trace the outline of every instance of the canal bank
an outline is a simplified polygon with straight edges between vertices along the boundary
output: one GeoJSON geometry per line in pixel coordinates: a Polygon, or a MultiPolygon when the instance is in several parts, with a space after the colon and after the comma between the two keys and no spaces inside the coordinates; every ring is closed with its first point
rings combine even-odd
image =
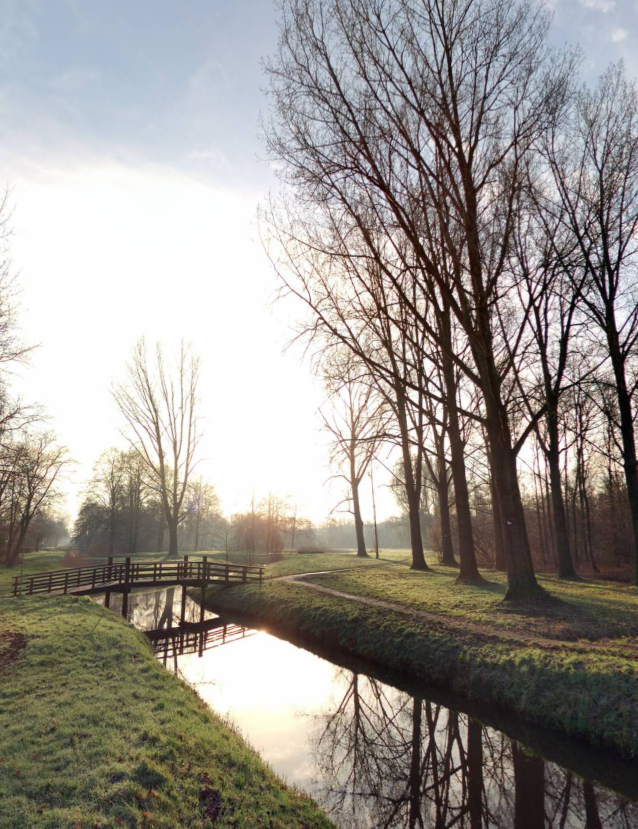
{"type": "MultiPolygon", "coordinates": [[[[519,608],[520,619],[506,618],[491,626],[473,606],[448,615],[419,610],[415,603],[396,607],[396,592],[392,603],[366,603],[371,597],[370,578],[378,579],[382,592],[393,579],[404,578],[397,568],[385,573],[378,567],[374,571],[315,576],[316,587],[336,590],[333,594],[315,589],[311,585],[281,580],[267,580],[262,587],[238,587],[208,596],[207,607],[240,622],[264,629],[302,645],[362,660],[381,675],[388,671],[407,682],[420,682],[479,707],[484,705],[527,722],[634,760],[638,752],[638,652],[629,626],[622,626],[626,614],[635,620],[633,592],[628,598],[629,606],[617,611],[617,626],[605,631],[607,635],[594,641],[584,621],[602,613],[600,606],[591,607],[579,597],[574,605],[569,596],[588,587],[550,586],[558,596],[547,608],[519,608]],[[540,625],[550,630],[550,638],[538,632],[540,625]]],[[[416,574],[427,607],[427,578],[432,590],[442,590],[431,577],[416,574]]],[[[483,591],[498,600],[498,584],[483,591]]],[[[411,596],[408,584],[402,595],[411,596]]],[[[407,580],[415,577],[406,570],[407,580]]],[[[607,619],[600,625],[609,627],[607,619]]]]}
{"type": "Polygon", "coordinates": [[[233,728],[212,712],[184,681],[166,671],[155,657],[145,637],[117,615],[85,599],[47,596],[1,600],[0,615],[3,633],[0,642],[0,828],[5,829],[110,829],[117,826],[150,829],[180,829],[184,827],[330,827],[329,821],[311,800],[283,784],[233,728]]]}
{"type": "Polygon", "coordinates": [[[553,734],[541,735],[539,728],[512,729],[486,708],[486,720],[419,683],[408,688],[370,672],[361,660],[338,658],[328,649],[321,655],[259,630],[242,628],[223,616],[205,620],[213,635],[200,639],[200,607],[188,599],[185,626],[181,621],[179,588],[136,594],[129,608],[130,621],[151,636],[157,657],[186,680],[215,711],[231,719],[260,754],[285,781],[310,793],[339,829],[370,829],[376,827],[438,826],[442,829],[580,829],[603,826],[607,829],[634,829],[638,822],[636,765],[553,734]]]}

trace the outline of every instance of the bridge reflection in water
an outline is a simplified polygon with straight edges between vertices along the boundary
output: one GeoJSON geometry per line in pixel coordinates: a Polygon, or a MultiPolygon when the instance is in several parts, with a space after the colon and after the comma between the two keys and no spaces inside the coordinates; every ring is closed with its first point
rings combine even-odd
{"type": "MultiPolygon", "coordinates": [[[[177,656],[196,654],[201,657],[205,651],[254,635],[256,631],[228,621],[208,611],[202,614],[200,605],[188,596],[181,587],[173,587],[159,591],[132,594],[125,613],[127,618],[144,631],[159,659],[168,667],[169,660],[173,661],[177,672],[177,656]]],[[[115,596],[111,598],[110,609],[119,614],[123,613],[122,598],[115,596]]],[[[98,602],[104,604],[104,597],[99,597],[98,602]]]]}

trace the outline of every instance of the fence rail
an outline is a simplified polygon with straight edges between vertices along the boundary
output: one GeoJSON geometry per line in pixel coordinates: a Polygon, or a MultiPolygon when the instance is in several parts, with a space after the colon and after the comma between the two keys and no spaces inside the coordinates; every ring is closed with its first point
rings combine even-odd
{"type": "Polygon", "coordinates": [[[42,593],[85,594],[109,590],[116,591],[126,591],[143,586],[188,584],[201,585],[214,583],[227,585],[251,581],[262,581],[264,567],[209,561],[205,558],[191,562],[186,555],[183,560],[148,562],[132,561],[129,557],[123,562],[109,562],[99,565],[50,571],[14,577],[13,596],[42,593]]]}

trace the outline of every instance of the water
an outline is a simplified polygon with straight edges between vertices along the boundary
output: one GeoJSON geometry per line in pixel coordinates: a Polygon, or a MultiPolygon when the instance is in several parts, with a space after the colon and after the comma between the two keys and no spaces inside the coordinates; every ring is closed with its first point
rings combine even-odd
{"type": "MultiPolygon", "coordinates": [[[[533,753],[498,730],[450,708],[341,667],[268,634],[225,623],[208,611],[205,616],[210,629],[200,634],[192,630],[154,643],[159,659],[187,680],[216,712],[229,717],[269,764],[288,782],[310,792],[340,829],[370,829],[374,827],[413,827],[439,829],[636,829],[638,825],[638,766],[620,763],[557,739],[548,758],[533,753]]],[[[129,613],[132,623],[146,631],[170,628],[179,624],[181,588],[130,596],[129,613]]],[[[200,620],[200,607],[187,598],[186,620],[200,620]]],[[[117,613],[120,600],[112,596],[111,606],[117,613]]]]}

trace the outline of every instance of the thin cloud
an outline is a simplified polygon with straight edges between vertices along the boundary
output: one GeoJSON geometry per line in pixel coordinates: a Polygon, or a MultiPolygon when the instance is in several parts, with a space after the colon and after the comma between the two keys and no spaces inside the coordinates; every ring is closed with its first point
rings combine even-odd
{"type": "Polygon", "coordinates": [[[616,4],[615,0],[579,0],[582,6],[588,9],[598,11],[602,13],[608,13],[612,11],[616,8],[616,4]]]}

